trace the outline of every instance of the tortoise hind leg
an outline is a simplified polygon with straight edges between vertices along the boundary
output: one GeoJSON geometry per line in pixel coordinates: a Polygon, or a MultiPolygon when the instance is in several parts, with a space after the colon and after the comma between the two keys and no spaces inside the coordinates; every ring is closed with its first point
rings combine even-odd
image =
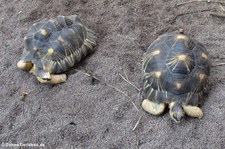
{"type": "Polygon", "coordinates": [[[200,119],[203,117],[203,112],[199,107],[195,106],[187,105],[183,105],[183,108],[186,114],[191,117],[196,117],[200,119]]]}
{"type": "Polygon", "coordinates": [[[163,113],[165,109],[166,106],[165,103],[157,103],[153,102],[148,99],[144,99],[144,101],[142,103],[142,108],[149,113],[153,115],[159,115],[163,113]]]}
{"type": "Polygon", "coordinates": [[[32,62],[31,61],[27,61],[21,60],[17,63],[17,67],[20,69],[25,70],[30,70],[33,66],[32,62]]]}
{"type": "Polygon", "coordinates": [[[51,78],[50,80],[46,80],[41,78],[37,76],[38,81],[42,83],[57,84],[64,83],[65,82],[67,78],[66,74],[60,74],[56,75],[52,74],[51,75],[50,74],[51,78]]]}

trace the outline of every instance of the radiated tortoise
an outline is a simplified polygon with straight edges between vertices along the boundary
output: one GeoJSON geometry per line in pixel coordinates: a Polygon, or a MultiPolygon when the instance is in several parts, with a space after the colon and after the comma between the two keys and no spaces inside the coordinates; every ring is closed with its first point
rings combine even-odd
{"type": "Polygon", "coordinates": [[[95,51],[96,41],[96,37],[93,31],[84,26],[80,19],[75,15],[70,16],[59,16],[53,19],[48,19],[46,18],[37,23],[33,24],[26,35],[24,39],[25,45],[23,53],[20,60],[17,64],[18,68],[25,70],[29,70],[41,83],[45,83],[56,84],[65,82],[67,78],[65,72],[69,70],[82,59],[95,51]]]}
{"type": "Polygon", "coordinates": [[[158,37],[150,46],[144,54],[143,59],[143,63],[142,67],[143,71],[143,89],[145,98],[142,103],[143,109],[151,114],[155,115],[159,115],[163,113],[168,104],[169,112],[171,119],[178,123],[183,119],[185,114],[192,117],[202,118],[203,114],[202,110],[198,106],[203,100],[203,96],[206,95],[209,89],[209,83],[208,78],[210,74],[210,65],[208,53],[203,45],[196,40],[192,37],[184,34],[182,30],[164,34],[158,37]]]}

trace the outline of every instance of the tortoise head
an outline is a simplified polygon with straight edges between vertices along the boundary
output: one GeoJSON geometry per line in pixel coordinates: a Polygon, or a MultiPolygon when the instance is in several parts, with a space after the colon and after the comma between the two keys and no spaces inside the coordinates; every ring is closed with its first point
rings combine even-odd
{"type": "Polygon", "coordinates": [[[40,68],[35,65],[34,66],[33,74],[40,78],[44,80],[50,80],[51,78],[50,73],[46,71],[45,71],[41,68],[40,68]]]}
{"type": "Polygon", "coordinates": [[[169,105],[170,110],[169,112],[171,119],[175,121],[176,123],[180,123],[183,119],[185,115],[185,112],[182,105],[180,103],[176,102],[171,102],[169,105]]]}

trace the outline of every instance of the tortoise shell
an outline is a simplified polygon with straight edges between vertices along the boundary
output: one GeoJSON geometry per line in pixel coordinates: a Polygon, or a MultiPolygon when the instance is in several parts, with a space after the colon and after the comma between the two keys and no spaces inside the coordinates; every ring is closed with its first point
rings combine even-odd
{"type": "Polygon", "coordinates": [[[202,44],[188,35],[185,35],[181,32],[173,32],[162,35],[152,43],[144,54],[143,59],[143,63],[142,67],[144,76],[143,79],[143,86],[144,96],[151,101],[158,103],[164,103],[179,102],[183,104],[194,105],[199,105],[203,99],[203,95],[207,92],[209,88],[208,81],[208,77],[210,74],[210,64],[208,56],[208,53],[202,44]]]}
{"type": "Polygon", "coordinates": [[[59,16],[53,19],[48,19],[46,18],[37,23],[33,24],[33,25],[29,30],[27,34],[24,39],[25,41],[25,47],[21,59],[26,62],[31,62],[35,65],[34,70],[35,75],[43,79],[48,79],[50,76],[50,74],[58,74],[67,71],[77,63],[83,58],[95,51],[94,47],[96,46],[96,37],[93,31],[84,26],[80,19],[75,15],[70,16],[59,16]]]}

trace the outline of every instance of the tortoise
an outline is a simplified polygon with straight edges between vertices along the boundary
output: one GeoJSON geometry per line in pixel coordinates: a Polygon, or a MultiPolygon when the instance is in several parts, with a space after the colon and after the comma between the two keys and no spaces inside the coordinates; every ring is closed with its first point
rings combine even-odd
{"type": "Polygon", "coordinates": [[[185,115],[201,119],[203,116],[203,111],[198,107],[202,102],[204,96],[208,94],[209,87],[210,63],[208,53],[203,45],[192,37],[188,35],[184,34],[183,30],[179,30],[164,34],[160,36],[151,44],[147,50],[143,55],[143,61],[142,65],[143,75],[143,95],[144,99],[142,103],[142,108],[149,113],[153,115],[158,115],[162,114],[167,106],[169,107],[169,114],[171,119],[177,123],[181,122],[185,115]]]}
{"type": "Polygon", "coordinates": [[[75,15],[69,16],[57,16],[56,18],[50,19],[47,18],[43,19],[37,23],[33,24],[26,35],[24,39],[24,49],[22,54],[21,59],[17,64],[18,68],[23,70],[27,70],[31,73],[35,75],[38,80],[42,83],[58,84],[66,81],[67,77],[65,72],[71,69],[76,64],[88,55],[93,53],[95,50],[96,42],[96,38],[95,33],[91,30],[84,26],[80,19],[75,15]]]}

